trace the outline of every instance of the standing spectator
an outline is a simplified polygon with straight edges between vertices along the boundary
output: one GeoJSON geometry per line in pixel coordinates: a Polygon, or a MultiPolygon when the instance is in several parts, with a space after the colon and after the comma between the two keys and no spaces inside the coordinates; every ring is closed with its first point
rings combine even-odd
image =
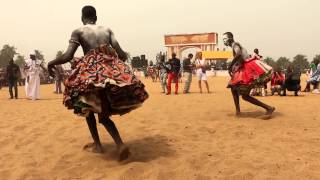
{"type": "Polygon", "coordinates": [[[30,60],[29,58],[26,62],[25,68],[27,77],[26,76],[26,81],[25,85],[26,93],[27,98],[32,100],[36,100],[40,98],[40,75],[41,61],[36,59],[35,52],[31,52],[30,55],[30,60]]]}
{"type": "Polygon", "coordinates": [[[62,92],[62,90],[61,85],[63,80],[64,74],[64,70],[61,65],[57,65],[56,67],[55,74],[55,92],[53,93],[61,94],[62,92]]]}
{"type": "Polygon", "coordinates": [[[5,79],[5,74],[4,70],[0,68],[0,89],[1,89],[4,83],[5,79]]]}
{"type": "Polygon", "coordinates": [[[188,54],[188,58],[184,59],[183,62],[183,69],[184,75],[186,79],[186,80],[183,93],[189,93],[191,83],[192,79],[192,67],[194,66],[191,62],[192,57],[193,59],[193,54],[189,53],[191,54],[188,54]]]}
{"type": "Polygon", "coordinates": [[[15,99],[18,99],[18,95],[17,82],[19,78],[20,74],[20,70],[19,66],[14,63],[13,59],[12,58],[9,62],[9,66],[8,64],[6,71],[6,75],[8,82],[9,87],[10,99],[13,99],[13,93],[12,89],[14,88],[14,95],[15,99]]]}
{"type": "Polygon", "coordinates": [[[168,78],[167,91],[166,95],[172,94],[171,93],[171,83],[173,79],[175,83],[175,94],[178,94],[178,82],[179,84],[178,78],[180,70],[181,65],[180,63],[180,59],[176,58],[176,54],[174,53],[172,53],[172,59],[169,59],[169,60],[168,64],[172,67],[169,69],[168,78]]]}
{"type": "Polygon", "coordinates": [[[167,72],[168,70],[165,63],[165,56],[161,56],[160,62],[159,62],[157,66],[158,66],[157,68],[159,69],[160,73],[160,81],[162,88],[163,92],[162,90],[162,93],[166,93],[167,91],[167,80],[168,76],[167,72]]]}
{"type": "Polygon", "coordinates": [[[210,93],[209,88],[208,81],[207,83],[206,68],[206,64],[205,59],[202,59],[202,52],[198,52],[196,55],[196,60],[195,60],[197,72],[198,81],[199,89],[200,89],[200,93],[202,93],[202,90],[201,81],[204,81],[205,84],[207,89],[207,92],[210,93]]]}

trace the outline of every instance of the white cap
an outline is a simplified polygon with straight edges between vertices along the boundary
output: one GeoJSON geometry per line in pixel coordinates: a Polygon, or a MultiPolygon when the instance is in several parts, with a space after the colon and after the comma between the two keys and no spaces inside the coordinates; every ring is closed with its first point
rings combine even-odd
{"type": "Polygon", "coordinates": [[[34,50],[30,52],[29,55],[35,55],[36,54],[34,50]]]}

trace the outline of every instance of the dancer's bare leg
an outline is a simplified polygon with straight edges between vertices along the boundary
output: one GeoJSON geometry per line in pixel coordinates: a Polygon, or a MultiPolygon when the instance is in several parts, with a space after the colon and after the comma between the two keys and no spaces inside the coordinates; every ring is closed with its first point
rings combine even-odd
{"type": "Polygon", "coordinates": [[[202,92],[201,80],[199,80],[198,83],[199,88],[200,92],[201,94],[202,92]]]}
{"type": "Polygon", "coordinates": [[[275,110],[275,108],[263,103],[264,102],[262,102],[255,98],[250,96],[249,94],[245,94],[243,95],[242,96],[243,100],[244,100],[253,104],[261,107],[265,109],[266,111],[266,113],[264,119],[270,119],[272,115],[272,114],[275,110]]]}
{"type": "Polygon", "coordinates": [[[108,117],[103,117],[100,113],[99,115],[99,121],[106,129],[113,139],[117,146],[119,153],[119,159],[120,161],[124,160],[128,158],[130,154],[129,148],[124,144],[121,138],[117,128],[116,127],[113,121],[108,117]]]}
{"type": "Polygon", "coordinates": [[[206,80],[204,81],[207,89],[207,92],[210,93],[209,88],[208,82],[206,80]]]}
{"type": "Polygon", "coordinates": [[[84,149],[91,148],[92,148],[92,152],[97,153],[103,153],[103,151],[99,137],[98,131],[97,129],[96,120],[93,112],[90,112],[89,116],[85,118],[88,125],[91,135],[94,141],[95,142],[85,145],[84,149]]]}
{"type": "Polygon", "coordinates": [[[231,91],[233,96],[234,102],[236,109],[236,114],[237,116],[240,115],[241,111],[240,110],[239,98],[239,94],[237,90],[233,88],[231,88],[231,91]]]}

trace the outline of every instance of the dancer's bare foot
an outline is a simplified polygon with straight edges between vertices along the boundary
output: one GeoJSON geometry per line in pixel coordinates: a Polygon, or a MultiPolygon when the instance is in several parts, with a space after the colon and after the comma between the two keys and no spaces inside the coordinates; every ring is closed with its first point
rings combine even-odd
{"type": "Polygon", "coordinates": [[[103,153],[103,149],[101,145],[102,144],[98,145],[94,143],[89,143],[87,144],[83,147],[84,150],[88,150],[91,149],[91,152],[96,153],[103,153]]]}
{"type": "Polygon", "coordinates": [[[262,118],[264,120],[266,120],[271,119],[272,115],[275,110],[275,107],[272,107],[268,109],[266,113],[262,118]]]}
{"type": "Polygon", "coordinates": [[[125,160],[130,156],[130,152],[128,147],[125,145],[121,145],[119,149],[119,161],[121,161],[125,160]]]}
{"type": "Polygon", "coordinates": [[[236,112],[235,116],[238,117],[242,116],[241,115],[241,112],[239,111],[237,112],[236,112]]]}

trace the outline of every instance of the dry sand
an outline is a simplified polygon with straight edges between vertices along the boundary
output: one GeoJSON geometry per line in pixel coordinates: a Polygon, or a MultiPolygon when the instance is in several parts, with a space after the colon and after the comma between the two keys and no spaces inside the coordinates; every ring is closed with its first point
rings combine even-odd
{"type": "Polygon", "coordinates": [[[258,98],[269,104],[273,105],[277,108],[274,118],[268,121],[260,120],[259,116],[264,113],[263,109],[249,104],[241,100],[242,109],[245,113],[241,118],[234,117],[234,107],[230,91],[225,88],[228,78],[221,77],[209,78],[210,89],[214,90],[212,94],[199,94],[196,83],[194,78],[191,89],[192,93],[187,95],[182,94],[167,96],[160,93],[160,84],[144,80],[149,93],[150,97],[141,108],[121,117],[119,116],[112,117],[119,129],[123,139],[131,149],[132,157],[125,163],[118,163],[115,144],[100,124],[98,128],[105,152],[104,154],[95,154],[81,149],[85,144],[92,141],[86,123],[82,117],[75,116],[72,111],[66,109],[62,104],[62,95],[53,94],[53,85],[41,85],[41,92],[42,100],[32,101],[24,99],[24,91],[22,87],[19,88],[21,100],[8,100],[8,88],[0,89],[0,180],[15,179],[134,179],[158,179],[162,180],[175,179],[193,179],[197,180],[222,179],[320,179],[320,116],[319,111],[320,95],[303,93],[298,97],[294,97],[291,91],[287,97],[272,96],[258,98]]]}

